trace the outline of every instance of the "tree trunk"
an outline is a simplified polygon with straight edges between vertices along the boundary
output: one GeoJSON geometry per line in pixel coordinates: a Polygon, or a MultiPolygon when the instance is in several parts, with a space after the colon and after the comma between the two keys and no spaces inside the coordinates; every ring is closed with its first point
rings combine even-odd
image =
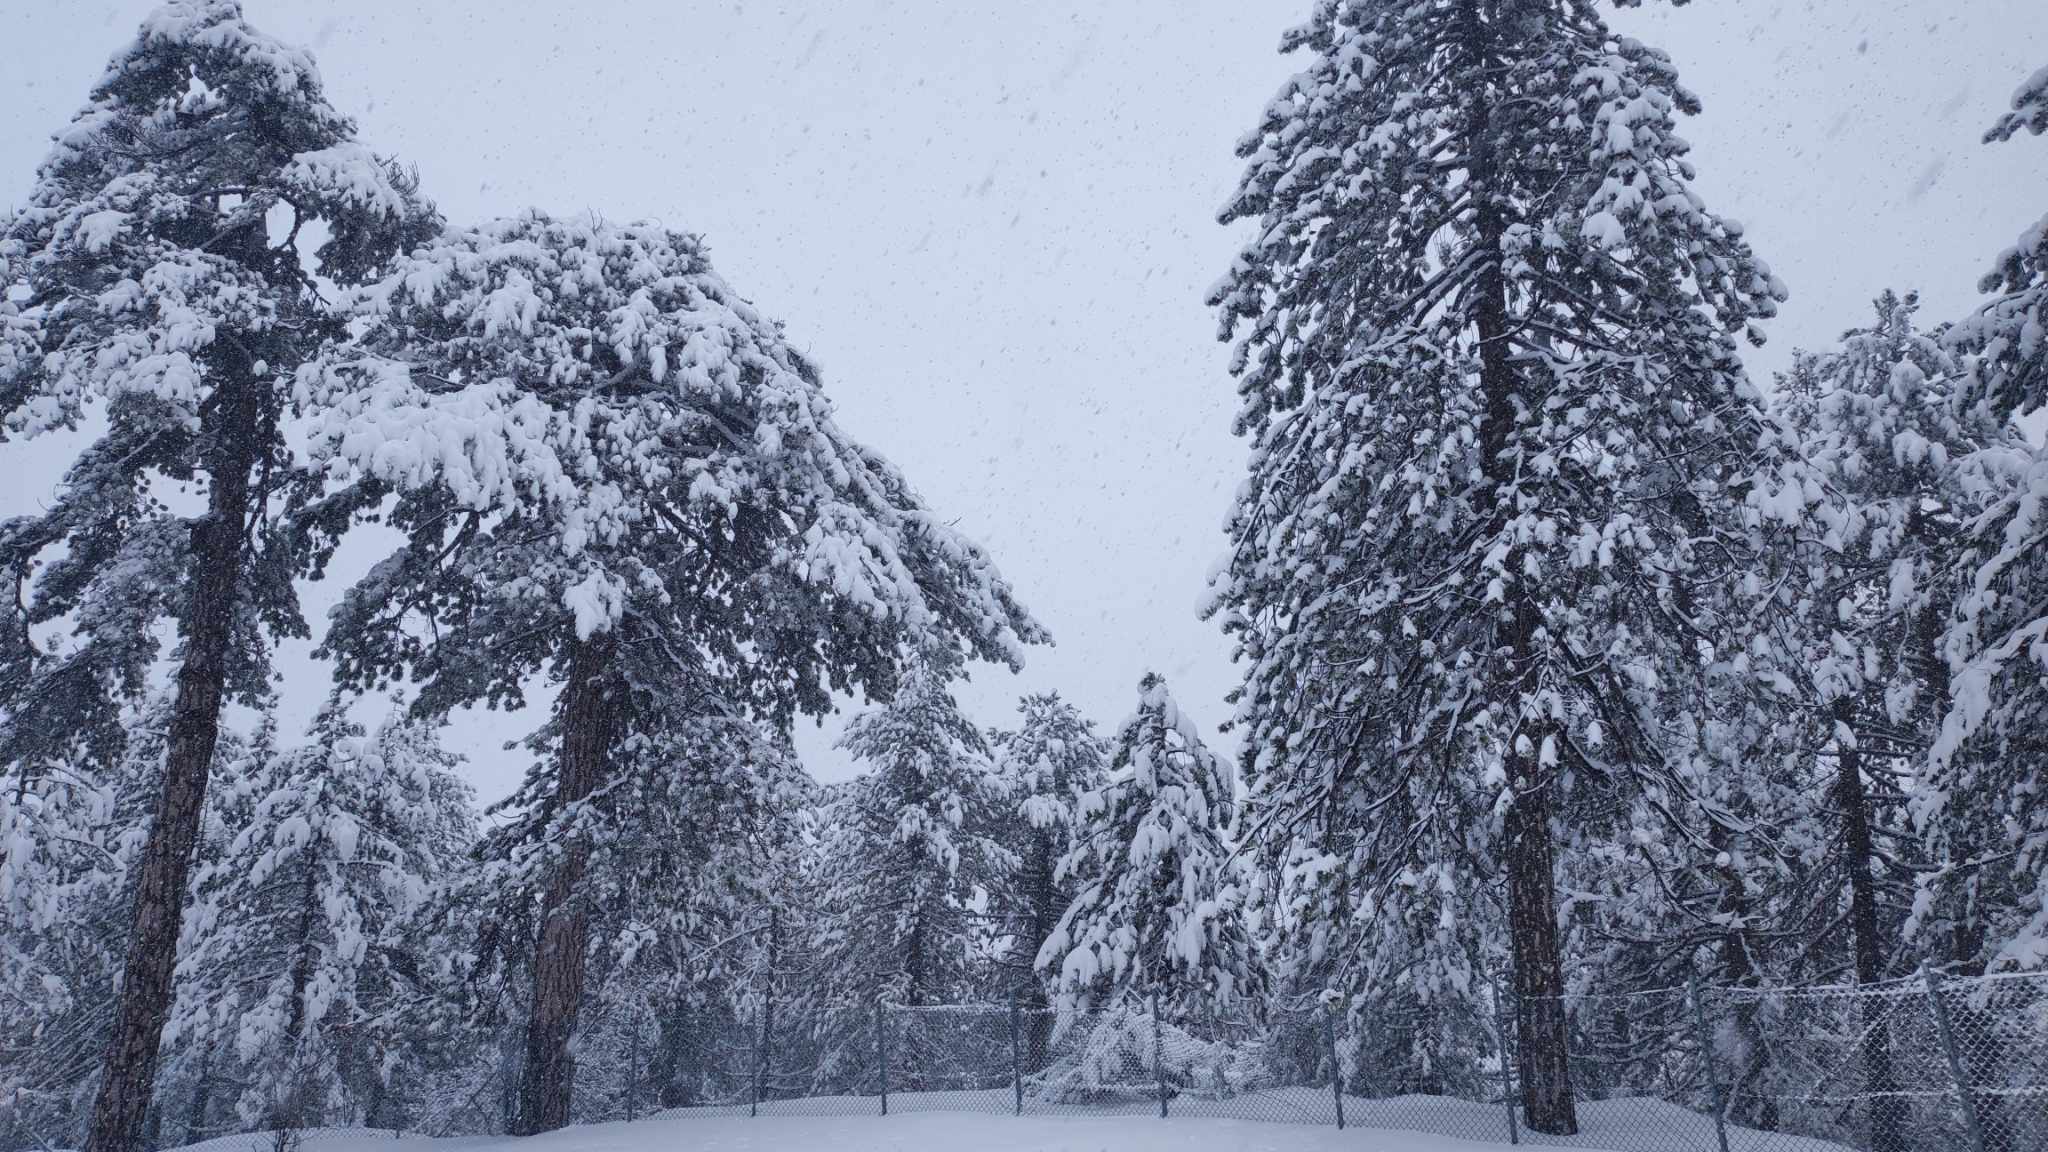
{"type": "Polygon", "coordinates": [[[216,747],[251,498],[250,473],[263,445],[259,416],[259,385],[243,368],[220,383],[212,416],[208,509],[191,530],[190,591],[161,791],[136,870],[134,911],[120,991],[85,1152],[133,1152],[139,1145],[155,1084],[161,1035],[174,995],[173,974],[193,852],[197,842],[206,787],[216,747]]]}
{"type": "MultiPolygon", "coordinates": [[[[1876,889],[1872,865],[1873,845],[1868,796],[1863,784],[1860,749],[1843,745],[1838,738],[1835,800],[1841,812],[1843,847],[1850,891],[1850,918],[1857,983],[1871,985],[1882,979],[1882,957],[1876,889]]],[[[1874,1152],[1899,1152],[1903,1147],[1904,1103],[1896,1094],[1888,1021],[1889,1004],[1872,999],[1864,1004],[1865,1028],[1862,1059],[1866,1092],[1870,1094],[1871,1146],[1874,1152]]],[[[1834,702],[1831,715],[1838,727],[1854,735],[1857,710],[1853,699],[1845,695],[1834,702]]]]}
{"type": "MultiPolygon", "coordinates": [[[[1552,814],[1547,782],[1524,791],[1520,786],[1506,816],[1508,895],[1516,997],[1517,1067],[1525,1124],[1533,1131],[1556,1135],[1575,1135],[1577,1123],[1569,1060],[1569,1026],[1565,1003],[1550,824],[1552,814]]],[[[1526,780],[1526,766],[1516,764],[1510,772],[1526,780]]]]}
{"type": "Polygon", "coordinates": [[[1023,1072],[1035,1075],[1050,1062],[1054,1024],[1044,981],[1037,976],[1036,958],[1063,913],[1062,896],[1054,880],[1058,846],[1050,835],[1041,831],[1033,835],[1026,884],[1029,904],[1027,933],[1019,973],[1019,1007],[1024,1012],[1023,1072]]]}
{"type": "MultiPolygon", "coordinates": [[[[1553,803],[1551,771],[1536,755],[1544,734],[1522,724],[1522,699],[1534,689],[1537,606],[1525,585],[1517,549],[1508,559],[1509,596],[1497,649],[1507,651],[1504,681],[1517,697],[1507,703],[1516,722],[1504,749],[1506,775],[1514,794],[1505,819],[1507,888],[1515,986],[1518,1069],[1525,1123],[1533,1131],[1557,1135],[1575,1134],[1578,1128],[1570,1073],[1568,1017],[1565,1008],[1552,835],[1553,803]]],[[[1508,220],[1499,194],[1490,91],[1481,83],[1469,93],[1466,143],[1474,209],[1475,244],[1484,259],[1474,279],[1473,317],[1486,411],[1480,447],[1488,515],[1505,516],[1515,469],[1503,458],[1515,417],[1520,380],[1509,355],[1509,288],[1500,258],[1508,220]]],[[[1481,75],[1492,67],[1491,34],[1476,5],[1468,0],[1461,12],[1468,65],[1481,75]]]]}
{"type": "MultiPolygon", "coordinates": [[[[561,1128],[570,1120],[574,1073],[569,1047],[576,1025],[584,983],[588,919],[578,894],[588,862],[588,845],[571,836],[544,894],[534,965],[533,999],[519,1094],[519,1114],[514,1135],[529,1135],[561,1128]]],[[[611,670],[612,640],[598,634],[572,647],[568,682],[563,695],[560,763],[555,802],[556,813],[589,796],[603,781],[620,701],[614,698],[611,670]]]]}

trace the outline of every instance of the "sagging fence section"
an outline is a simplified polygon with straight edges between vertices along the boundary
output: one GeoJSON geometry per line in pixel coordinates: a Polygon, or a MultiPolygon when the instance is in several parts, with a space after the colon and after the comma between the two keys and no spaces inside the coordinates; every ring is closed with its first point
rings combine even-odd
{"type": "MultiPolygon", "coordinates": [[[[918,1111],[1204,1117],[1407,1130],[1505,1144],[1589,1147],[1624,1152],[2030,1152],[2048,1148],[2048,973],[1947,980],[1927,974],[1883,984],[1774,990],[1696,986],[1566,1000],[1576,1132],[1531,1131],[1519,1106],[1513,1008],[1496,997],[1378,1011],[1334,1001],[1251,1012],[1160,1012],[1146,999],[1096,1011],[1063,1013],[1014,1003],[926,1006],[873,1003],[837,1015],[827,1027],[779,1024],[769,1004],[679,1023],[646,1011],[626,1029],[591,1029],[605,1041],[578,1049],[578,1120],[631,1120],[673,1106],[724,1115],[894,1115],[918,1111]]],[[[517,1068],[502,1063],[465,1073],[466,1104],[420,1112],[417,1125],[437,1134],[497,1129],[517,1068]]]]}

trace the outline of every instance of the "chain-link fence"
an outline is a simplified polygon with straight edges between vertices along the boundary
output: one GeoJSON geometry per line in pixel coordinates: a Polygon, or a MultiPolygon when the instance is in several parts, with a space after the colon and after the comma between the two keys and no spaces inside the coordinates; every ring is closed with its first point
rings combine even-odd
{"type": "MultiPolygon", "coordinates": [[[[676,1020],[648,1011],[578,1047],[577,1119],[627,1121],[665,1110],[724,1115],[893,1115],[916,1111],[1200,1117],[1403,1130],[1481,1141],[1641,1152],[2025,1152],[2048,1149],[2048,973],[1945,981],[1926,975],[1877,985],[1794,989],[1674,988],[1564,1001],[1571,1093],[1569,1133],[1533,1130],[1518,1078],[1514,1004],[1495,996],[1455,1002],[1160,1012],[1148,998],[1078,1013],[1011,1004],[908,1006],[872,1002],[819,1021],[757,1003],[676,1020]]],[[[514,1067],[502,1061],[462,1082],[462,1122],[434,1129],[491,1130],[486,1116],[509,1109],[514,1067]]],[[[251,1152],[281,1152],[271,1135],[255,1134],[251,1152]]]]}

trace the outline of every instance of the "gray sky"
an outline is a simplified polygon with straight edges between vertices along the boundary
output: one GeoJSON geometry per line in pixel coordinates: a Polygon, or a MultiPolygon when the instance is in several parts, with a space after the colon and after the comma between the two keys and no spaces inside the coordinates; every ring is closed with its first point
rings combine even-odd
{"type": "MultiPolygon", "coordinates": [[[[1282,30],[1310,10],[1310,0],[1136,0],[971,4],[951,0],[663,1],[651,0],[245,0],[254,22],[317,53],[332,101],[358,119],[365,142],[419,166],[426,191],[457,221],[539,207],[656,220],[704,233],[720,271],[821,363],[844,425],[901,464],[926,498],[984,544],[1058,641],[1019,676],[980,668],[961,699],[980,723],[1006,723],[1018,692],[1057,688],[1110,728],[1129,711],[1141,672],[1158,669],[1205,727],[1222,722],[1233,674],[1220,633],[1194,616],[1244,454],[1227,431],[1235,400],[1203,298],[1242,238],[1212,222],[1239,171],[1230,148],[1293,66],[1273,51],[1282,30]]],[[[1794,294],[1750,368],[1760,379],[1860,319],[1881,287],[1920,288],[1934,319],[1967,309],[1979,271],[2048,205],[2048,142],[2028,139],[1992,149],[1976,142],[2019,81],[2048,60],[2048,8],[2038,0],[1708,0],[1618,15],[1618,26],[1671,52],[1707,110],[1687,126],[1708,204],[1739,221],[1794,294]]],[[[0,205],[19,203],[47,143],[151,4],[144,0],[1,0],[0,205]]],[[[525,764],[496,745],[531,722],[461,717],[453,735],[486,798],[507,790],[525,764]]],[[[30,509],[50,490],[61,443],[0,446],[0,516],[30,509]]],[[[301,651],[287,654],[288,720],[302,723],[326,688],[301,651]]],[[[813,772],[830,780],[850,770],[829,744],[834,722],[799,739],[813,772]]]]}

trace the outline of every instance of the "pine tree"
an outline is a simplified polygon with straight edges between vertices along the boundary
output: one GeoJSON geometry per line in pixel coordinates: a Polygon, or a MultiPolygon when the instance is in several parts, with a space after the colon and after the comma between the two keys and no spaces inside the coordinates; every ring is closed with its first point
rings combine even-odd
{"type": "MultiPolygon", "coordinates": [[[[125,716],[118,754],[110,763],[86,757],[63,762],[13,761],[0,772],[0,907],[0,975],[6,994],[0,998],[0,1105],[1,1128],[25,1142],[80,1139],[92,1105],[91,1092],[117,1005],[105,993],[120,977],[151,804],[161,788],[174,709],[172,698],[159,693],[125,716]]],[[[222,733],[211,772],[231,779],[243,745],[233,733],[222,733]]]]}
{"type": "Polygon", "coordinates": [[[449,891],[439,934],[455,949],[477,951],[473,961],[454,974],[468,1009],[465,1026],[489,1025],[518,1010],[519,978],[531,976],[536,918],[568,843],[586,844],[583,897],[588,907],[589,966],[581,995],[579,1051],[604,1050],[607,1059],[580,1081],[573,1115],[586,1120],[616,1119],[635,1101],[642,1108],[696,1103],[708,1079],[735,1095],[750,1075],[751,1042],[735,1048],[740,1001],[768,987],[751,979],[769,942],[772,915],[787,896],[797,821],[811,786],[789,749],[741,718],[717,715],[704,701],[686,701],[681,716],[652,726],[663,740],[629,736],[613,751],[611,784],[568,813],[555,807],[551,733],[534,743],[543,752],[517,793],[490,810],[497,825],[479,848],[477,867],[449,891]]]}
{"type": "MultiPolygon", "coordinates": [[[[1930,898],[1944,897],[1949,959],[1966,973],[1999,967],[2038,968],[2048,961],[2048,804],[2042,803],[2034,769],[2048,754],[2048,516],[2048,453],[2013,437],[1974,454],[1961,467],[1982,505],[1964,527],[1953,562],[1964,589],[1940,645],[1950,664],[1949,698],[1925,778],[1914,799],[1915,818],[1933,831],[1940,868],[1922,883],[1930,898]]],[[[2001,424],[2048,407],[2048,216],[2026,229],[1980,283],[1991,298],[1949,330],[1946,343],[1965,363],[1959,401],[1969,413],[2001,424]]],[[[1987,134],[1988,143],[2048,133],[2048,68],[2022,83],[2007,114],[1987,134]]]]}
{"type": "Polygon", "coordinates": [[[624,742],[685,745],[692,717],[734,715],[783,727],[796,715],[826,712],[836,690],[888,695],[896,685],[895,651],[924,647],[1017,665],[1023,645],[1044,639],[980,550],[931,516],[892,467],[839,430],[812,368],[712,271],[696,238],[655,227],[528,215],[442,236],[350,301],[367,331],[301,382],[310,395],[363,398],[311,433],[317,449],[408,491],[390,515],[407,542],[346,596],[328,641],[345,680],[362,686],[410,674],[429,713],[473,702],[516,704],[530,678],[545,674],[561,687],[545,742],[554,758],[547,808],[555,864],[534,925],[533,994],[517,1131],[536,1133],[568,1122],[574,1076],[569,1048],[585,983],[590,842],[575,826],[591,798],[616,785],[624,742]]]}
{"type": "Polygon", "coordinates": [[[1859,982],[1870,983],[1893,974],[1903,909],[1900,866],[1924,856],[1903,811],[1946,706],[1950,678],[1939,637],[1961,591],[1951,563],[1963,525],[1980,512],[1980,496],[1958,469],[1985,449],[2019,450],[2019,438],[1953,402],[1954,365],[1938,337],[1915,331],[1916,297],[1886,294],[1877,299],[1875,325],[1845,333],[1838,352],[1800,356],[1779,389],[1781,412],[1841,509],[1832,519],[1840,526],[1807,549],[1805,610],[1790,615],[1807,629],[1807,696],[1816,710],[1813,742],[1835,766],[1825,805],[1838,819],[1839,854],[1850,906],[1851,965],[1859,982]],[[1891,906],[1881,907],[1880,885],[1892,890],[1891,906]]]}
{"type": "MultiPolygon", "coordinates": [[[[1288,882],[1391,922],[1425,923],[1426,907],[1474,880],[1506,886],[1523,1104],[1532,1130],[1574,1132],[1557,887],[1557,819],[1578,780],[1640,796],[1683,790],[1682,761],[1666,754],[1685,713],[1670,697],[1724,629],[1711,613],[1726,601],[1701,589],[1734,580],[1751,546],[1738,495],[1764,431],[1759,397],[1743,376],[1733,337],[1772,313],[1783,291],[1730,224],[1705,211],[1675,121],[1698,107],[1663,54],[1610,31],[1585,0],[1326,0],[1282,45],[1312,56],[1238,147],[1248,171],[1221,217],[1255,222],[1254,238],[1214,293],[1243,403],[1235,425],[1255,446],[1212,602],[1248,666],[1238,700],[1246,777],[1264,804],[1255,833],[1271,863],[1295,861],[1288,882]]],[[[1478,987],[1451,929],[1409,978],[1456,988],[1478,987]]]]}
{"type": "MultiPolygon", "coordinates": [[[[867,1018],[877,998],[911,1008],[966,1000],[976,978],[971,964],[978,932],[968,905],[979,887],[1008,872],[1014,861],[994,837],[997,804],[1003,799],[982,734],[959,712],[942,669],[917,660],[888,704],[853,718],[839,744],[870,770],[845,790],[828,814],[822,853],[834,882],[825,894],[819,958],[832,990],[832,1008],[841,1031],[856,1031],[871,1044],[867,1018]]],[[[903,1053],[907,1067],[914,1067],[917,1053],[903,1053]]]]}
{"type": "MultiPolygon", "coordinates": [[[[1956,367],[1938,337],[1915,329],[1917,298],[1886,293],[1876,300],[1874,324],[1845,333],[1837,350],[1799,356],[1777,390],[1777,407],[1825,492],[1827,532],[1795,545],[1785,581],[1800,591],[1792,609],[1780,616],[1802,658],[1789,667],[1799,682],[1793,694],[1807,717],[1795,745],[1818,750],[1822,782],[1791,792],[1783,809],[1766,815],[1782,842],[1797,842],[1796,827],[1810,828],[1810,848],[1776,865],[1797,879],[1766,911],[1780,933],[1791,927],[1813,934],[1790,953],[1793,964],[1811,969],[1772,972],[1775,982],[1838,981],[1844,967],[1858,984],[1873,984],[1911,970],[1905,942],[1917,869],[1927,868],[1927,849],[1907,810],[1948,696],[1948,668],[1938,643],[1961,590],[1950,561],[1962,526],[1979,510],[1958,465],[1987,446],[2011,441],[1996,425],[1957,408],[1951,395],[1956,367]]],[[[1873,1099],[1871,1140],[1879,1148],[1902,1147],[1906,1114],[1896,1095],[1889,1022],[1881,1005],[1872,1005],[1861,1048],[1865,1084],[1873,1099]]]]}
{"type": "Polygon", "coordinates": [[[472,840],[471,792],[454,773],[458,759],[440,748],[431,726],[393,716],[372,733],[348,717],[350,700],[336,696],[316,720],[309,744],[253,760],[235,783],[248,810],[230,829],[224,851],[201,867],[179,966],[181,993],[173,1030],[188,1022],[236,1021],[213,1060],[240,1065],[244,1088],[238,1108],[246,1123],[278,1130],[362,1118],[381,1078],[373,1051],[396,1052],[403,1038],[382,1033],[383,1014],[409,960],[398,947],[399,933],[413,907],[458,864],[472,840]]]}
{"type": "MultiPolygon", "coordinates": [[[[1079,710],[1053,693],[1026,695],[1018,704],[1020,719],[1016,730],[995,733],[991,740],[996,754],[996,769],[1006,790],[1004,818],[998,821],[998,835],[1019,864],[1004,896],[1011,915],[1007,929],[1012,935],[1007,988],[1025,1009],[1048,1009],[1047,983],[1036,973],[1036,959],[1074,896],[1071,883],[1057,877],[1057,865],[1072,847],[1081,797],[1100,787],[1110,749],[1079,710]]],[[[1043,1036],[1033,1043],[1034,1053],[1047,1050],[1043,1036]]]]}
{"type": "MultiPolygon", "coordinates": [[[[1969,317],[1957,323],[1949,334],[1951,345],[1969,357],[1970,401],[2000,419],[2048,405],[2048,217],[2023,230],[2013,246],[2000,254],[1991,270],[1980,281],[1979,290],[1992,296],[1969,317]]],[[[2048,66],[2028,78],[2013,94],[2011,108],[1985,135],[1985,143],[2008,142],[2024,131],[2037,136],[2048,134],[2048,66]]]]}
{"type": "Polygon", "coordinates": [[[290,376],[331,328],[319,306],[317,282],[352,282],[431,221],[406,178],[353,140],[353,126],[327,103],[311,58],[248,27],[232,0],[180,0],[150,15],[133,44],[116,54],[84,110],[57,136],[22,209],[7,223],[0,248],[27,291],[11,317],[0,390],[10,435],[74,426],[85,409],[104,407],[107,430],[74,461],[49,511],[13,525],[0,543],[0,566],[20,575],[41,559],[26,614],[36,623],[71,618],[72,648],[39,661],[6,699],[0,758],[45,764],[118,737],[118,700],[138,696],[159,647],[154,620],[178,621],[177,694],[166,770],[138,872],[134,924],[88,1149],[127,1152],[138,1142],[151,1095],[189,869],[224,700],[261,694],[269,637],[305,634],[290,581],[318,565],[332,543],[333,513],[317,509],[320,476],[298,470],[279,431],[295,405],[290,376]],[[169,500],[180,489],[198,493],[205,509],[194,517],[173,513],[169,500]],[[320,232],[328,239],[311,253],[299,238],[320,232]]]}
{"type": "Polygon", "coordinates": [[[1134,1005],[1156,996],[1160,1011],[1188,1017],[1260,995],[1265,978],[1241,915],[1228,836],[1234,801],[1230,767],[1203,744],[1196,726],[1175,703],[1162,677],[1148,673],[1139,684],[1139,708],[1119,727],[1105,783],[1080,798],[1072,846],[1057,867],[1055,880],[1073,885],[1076,894],[1037,954],[1038,966],[1055,975],[1064,1010],[1134,1005]]]}

